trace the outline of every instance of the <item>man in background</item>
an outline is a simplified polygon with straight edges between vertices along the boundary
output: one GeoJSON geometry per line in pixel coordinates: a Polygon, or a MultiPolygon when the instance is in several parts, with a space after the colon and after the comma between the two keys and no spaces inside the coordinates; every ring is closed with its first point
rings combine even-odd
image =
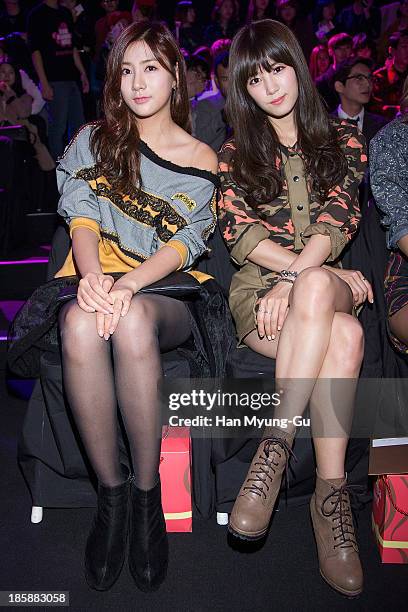
{"type": "Polygon", "coordinates": [[[229,69],[229,52],[226,51],[216,57],[214,61],[214,79],[218,90],[215,94],[207,96],[202,99],[199,98],[192,103],[193,122],[193,135],[200,140],[212,147],[215,152],[218,152],[227,137],[228,131],[228,127],[224,111],[225,104],[228,91],[229,69]]]}

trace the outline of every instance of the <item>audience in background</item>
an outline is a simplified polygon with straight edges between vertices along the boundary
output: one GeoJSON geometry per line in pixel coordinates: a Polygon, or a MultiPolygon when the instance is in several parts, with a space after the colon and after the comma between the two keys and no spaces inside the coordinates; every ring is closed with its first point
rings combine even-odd
{"type": "MultiPolygon", "coordinates": [[[[4,58],[0,63],[0,123],[3,125],[23,125],[27,128],[30,138],[30,142],[33,147],[33,154],[37,160],[40,168],[46,171],[51,170],[56,166],[45,144],[46,136],[45,121],[33,112],[33,98],[26,90],[23,85],[20,72],[10,59],[4,58]]],[[[37,98],[37,109],[38,107],[38,96],[37,98]]]]}
{"type": "Polygon", "coordinates": [[[233,38],[239,26],[239,5],[237,0],[216,0],[211,15],[211,22],[204,31],[204,39],[207,45],[210,46],[217,40],[221,38],[233,38]]]}
{"type": "MultiPolygon", "coordinates": [[[[111,22],[111,15],[118,11],[119,0],[101,0],[101,5],[105,12],[105,15],[98,20],[95,25],[95,56],[97,60],[102,48],[106,41],[112,27],[111,22]]],[[[132,21],[132,15],[126,10],[126,17],[129,23],[132,21]]]]}
{"type": "Polygon", "coordinates": [[[196,23],[196,12],[193,3],[189,0],[183,0],[177,3],[175,15],[175,35],[180,47],[191,53],[200,45],[202,38],[202,27],[196,23]]]}
{"type": "MultiPolygon", "coordinates": [[[[408,0],[402,0],[398,3],[394,3],[397,7],[396,13],[391,13],[390,17],[387,21],[383,20],[384,21],[379,42],[379,52],[382,58],[386,57],[388,49],[389,39],[394,32],[401,31],[408,29],[408,0]]],[[[383,10],[387,8],[383,6],[383,10]]]]}
{"type": "Polygon", "coordinates": [[[322,42],[327,42],[329,38],[335,34],[337,30],[334,20],[336,13],[336,6],[334,1],[330,0],[317,0],[315,9],[313,16],[314,31],[317,39],[322,42]]]}
{"type": "Polygon", "coordinates": [[[373,99],[370,107],[373,112],[382,113],[390,119],[394,117],[398,110],[404,81],[408,73],[408,30],[396,32],[391,35],[389,41],[389,57],[384,66],[375,71],[373,85],[373,99]]]}
{"type": "Polygon", "coordinates": [[[341,101],[333,115],[356,122],[365,137],[368,144],[375,135],[388,121],[382,116],[367,111],[365,107],[368,105],[372,94],[373,66],[371,60],[358,57],[353,57],[340,64],[335,71],[333,79],[335,89],[341,101]]]}
{"type": "Polygon", "coordinates": [[[331,60],[326,44],[320,44],[313,48],[310,57],[309,68],[313,81],[315,81],[327,71],[331,64],[331,60]]]}
{"type": "Polygon", "coordinates": [[[337,24],[340,31],[346,32],[353,36],[358,33],[363,32],[367,33],[372,39],[377,39],[381,31],[381,12],[379,8],[374,5],[374,0],[355,0],[352,4],[341,11],[338,17],[337,24]]]}
{"type": "Polygon", "coordinates": [[[318,91],[326,103],[329,112],[332,112],[337,106],[339,100],[334,88],[333,77],[336,70],[339,64],[349,58],[352,53],[352,39],[347,33],[339,33],[330,38],[328,44],[328,51],[332,61],[332,63],[324,74],[316,80],[316,84],[318,91]]]}
{"type": "Polygon", "coordinates": [[[310,54],[316,42],[317,42],[314,35],[311,17],[308,15],[301,15],[298,2],[295,0],[276,0],[276,13],[277,19],[289,27],[296,36],[302,48],[304,54],[306,58],[310,58],[310,54]]]}
{"type": "Polygon", "coordinates": [[[249,0],[246,18],[246,23],[251,23],[251,22],[267,18],[274,18],[274,8],[272,0],[249,0]]]}
{"type": "Polygon", "coordinates": [[[26,36],[27,15],[26,11],[21,7],[20,0],[3,0],[4,4],[4,10],[1,11],[0,16],[0,32],[3,36],[14,32],[18,32],[26,36]]]}
{"type": "Polygon", "coordinates": [[[39,78],[43,98],[48,102],[49,122],[49,145],[52,156],[55,160],[63,153],[65,141],[64,136],[67,131],[70,138],[84,122],[83,104],[80,91],[77,84],[78,77],[81,81],[83,94],[89,92],[89,82],[82,62],[73,40],[73,23],[71,15],[67,9],[58,6],[57,0],[45,0],[30,13],[28,21],[28,40],[34,66],[39,78]]]}
{"type": "Polygon", "coordinates": [[[353,56],[356,56],[368,59],[371,59],[376,64],[377,53],[376,46],[374,42],[364,33],[360,33],[353,37],[353,45],[352,52],[353,56]]]}
{"type": "Polygon", "coordinates": [[[193,55],[186,60],[186,74],[188,94],[190,100],[195,100],[207,89],[211,76],[210,64],[200,55],[193,55]]]}
{"type": "Polygon", "coordinates": [[[210,146],[217,152],[226,139],[228,132],[228,127],[224,112],[225,103],[228,91],[228,74],[229,52],[227,51],[215,57],[214,64],[214,78],[218,91],[215,93],[202,99],[198,98],[192,105],[193,129],[193,135],[210,146]]]}
{"type": "MultiPolygon", "coordinates": [[[[205,12],[203,5],[190,0],[171,3],[174,8],[161,6],[169,20],[174,19],[171,23],[186,61],[189,93],[195,134],[217,150],[228,132],[223,111],[228,80],[228,50],[234,35],[242,24],[272,17],[288,25],[298,38],[309,65],[311,74],[329,111],[336,114],[343,105],[339,97],[341,93],[348,109],[347,96],[356,89],[365,96],[373,88],[373,96],[366,106],[375,113],[389,119],[398,113],[402,84],[408,71],[408,0],[403,0],[379,7],[373,0],[342,2],[331,0],[302,1],[292,0],[214,0],[208,8],[209,23],[201,19],[205,12]],[[333,80],[341,64],[351,56],[373,61],[374,83],[354,79],[354,66],[347,80],[333,80]]],[[[94,4],[73,0],[45,0],[36,6],[34,0],[27,5],[23,0],[3,0],[3,9],[0,15],[0,56],[7,54],[17,67],[23,88],[32,98],[32,114],[49,120],[49,147],[55,160],[60,155],[70,136],[82,123],[100,117],[103,111],[100,105],[106,62],[113,42],[122,29],[132,22],[160,18],[157,0],[94,0],[94,4]]],[[[362,61],[363,71],[369,69],[362,61]]]]}

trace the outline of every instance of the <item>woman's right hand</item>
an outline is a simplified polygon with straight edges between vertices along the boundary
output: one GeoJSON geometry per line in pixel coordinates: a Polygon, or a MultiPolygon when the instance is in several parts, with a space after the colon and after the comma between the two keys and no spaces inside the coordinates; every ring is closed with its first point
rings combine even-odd
{"type": "Polygon", "coordinates": [[[266,295],[257,302],[259,306],[257,314],[257,326],[259,335],[262,339],[265,335],[270,340],[274,340],[278,332],[281,330],[287,315],[289,306],[289,297],[293,284],[286,282],[278,282],[266,295]]]}
{"type": "Polygon", "coordinates": [[[99,312],[108,315],[113,313],[113,298],[108,294],[114,283],[114,280],[112,276],[101,273],[89,272],[79,282],[77,297],[78,305],[86,312],[99,312]]]}

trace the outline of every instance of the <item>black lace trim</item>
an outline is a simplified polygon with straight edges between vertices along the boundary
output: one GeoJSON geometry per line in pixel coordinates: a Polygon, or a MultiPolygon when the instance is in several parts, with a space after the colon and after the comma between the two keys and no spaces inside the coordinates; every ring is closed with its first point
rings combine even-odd
{"type": "Polygon", "coordinates": [[[159,239],[163,242],[168,242],[174,235],[177,231],[186,227],[187,222],[181,215],[176,212],[166,200],[145,192],[141,190],[134,199],[125,199],[113,190],[109,183],[98,182],[101,176],[96,166],[79,170],[74,177],[85,180],[89,183],[94,180],[95,185],[89,184],[96,196],[104,197],[108,199],[127,216],[145,225],[155,228],[159,239]],[[153,216],[147,209],[149,206],[156,214],[153,216]],[[176,226],[174,232],[167,227],[176,226]]]}
{"type": "Polygon", "coordinates": [[[212,172],[192,167],[184,167],[162,158],[153,151],[145,142],[141,140],[139,148],[141,153],[151,161],[164,168],[183,174],[200,177],[209,180],[217,189],[220,185],[220,181],[218,176],[212,172]]]}

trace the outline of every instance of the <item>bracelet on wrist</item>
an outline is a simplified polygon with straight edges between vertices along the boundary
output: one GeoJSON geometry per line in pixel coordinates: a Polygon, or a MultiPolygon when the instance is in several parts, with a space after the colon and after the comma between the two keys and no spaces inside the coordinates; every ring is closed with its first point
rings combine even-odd
{"type": "Polygon", "coordinates": [[[280,274],[281,278],[291,278],[295,281],[298,275],[298,272],[289,270],[281,270],[279,274],[280,274]]]}

